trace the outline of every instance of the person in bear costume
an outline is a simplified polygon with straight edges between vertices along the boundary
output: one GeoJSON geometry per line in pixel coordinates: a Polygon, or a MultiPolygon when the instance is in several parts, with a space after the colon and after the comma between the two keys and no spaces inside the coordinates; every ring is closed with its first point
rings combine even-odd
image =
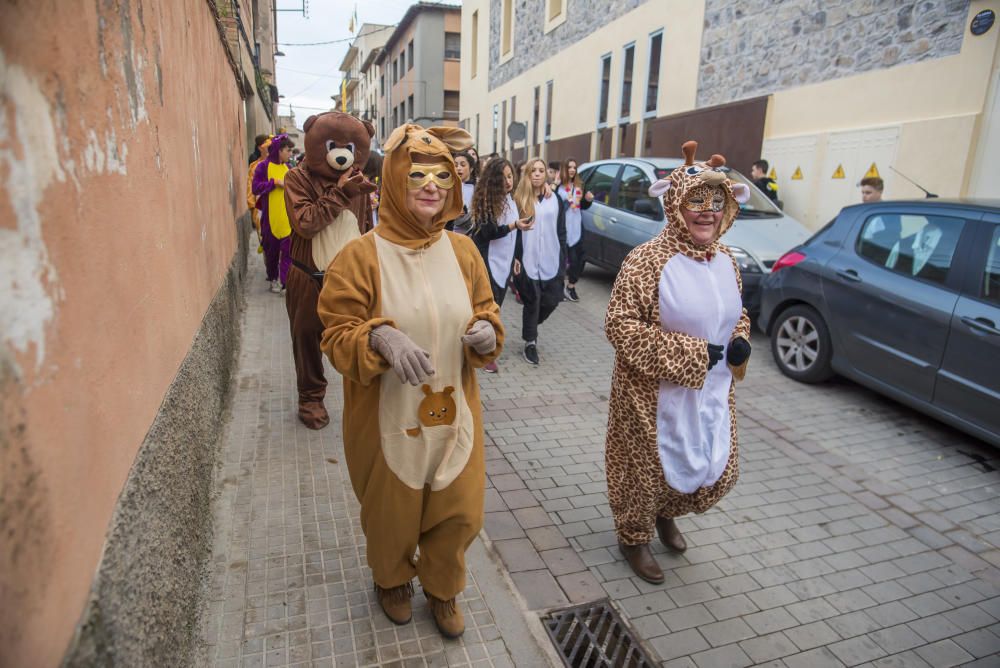
{"type": "Polygon", "coordinates": [[[461,635],[465,624],[455,598],[465,588],[465,552],[482,527],[484,504],[484,431],[476,370],[497,358],[503,345],[503,329],[484,263],[472,239],[443,229],[463,211],[462,189],[451,153],[469,148],[471,136],[463,129],[409,124],[396,129],[386,141],[378,227],[347,245],[328,269],[319,302],[319,315],[326,327],[321,347],[344,378],[343,441],[352,486],[361,505],[361,524],[367,540],[367,557],[381,608],[395,624],[411,621],[412,577],[418,576],[439,629],[446,638],[461,635]]]}
{"type": "Polygon", "coordinates": [[[324,327],[317,314],[317,304],[325,270],[344,246],[371,228],[371,208],[369,195],[376,187],[362,175],[362,171],[368,159],[374,126],[351,115],[334,111],[311,116],[304,123],[306,155],[305,162],[289,172],[285,179],[285,198],[291,229],[291,251],[292,267],[287,280],[286,306],[289,318],[298,390],[298,417],[309,429],[321,429],[329,423],[329,416],[324,404],[326,386],[320,341],[324,327]]]}

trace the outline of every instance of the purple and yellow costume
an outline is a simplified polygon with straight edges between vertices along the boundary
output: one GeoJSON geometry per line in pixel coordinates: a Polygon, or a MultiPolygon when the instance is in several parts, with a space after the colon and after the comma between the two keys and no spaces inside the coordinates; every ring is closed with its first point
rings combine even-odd
{"type": "Polygon", "coordinates": [[[252,184],[252,193],[258,197],[257,206],[261,211],[260,224],[266,271],[268,281],[279,280],[284,287],[291,264],[290,248],[291,242],[290,237],[291,229],[285,205],[283,187],[275,185],[275,179],[284,179],[289,167],[279,161],[280,146],[287,135],[279,134],[272,139],[268,151],[267,159],[259,163],[254,172],[252,184]]]}

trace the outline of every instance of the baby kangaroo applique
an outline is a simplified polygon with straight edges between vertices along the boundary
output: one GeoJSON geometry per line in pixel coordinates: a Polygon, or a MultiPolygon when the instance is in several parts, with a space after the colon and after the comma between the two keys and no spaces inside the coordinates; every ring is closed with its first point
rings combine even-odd
{"type": "MultiPolygon", "coordinates": [[[[455,422],[457,406],[453,396],[455,387],[451,386],[446,387],[440,392],[433,392],[429,385],[425,384],[421,388],[425,395],[418,408],[418,416],[420,424],[424,427],[429,427],[451,425],[455,422]]],[[[421,426],[411,429],[407,429],[406,434],[411,437],[418,437],[421,433],[421,426]]]]}

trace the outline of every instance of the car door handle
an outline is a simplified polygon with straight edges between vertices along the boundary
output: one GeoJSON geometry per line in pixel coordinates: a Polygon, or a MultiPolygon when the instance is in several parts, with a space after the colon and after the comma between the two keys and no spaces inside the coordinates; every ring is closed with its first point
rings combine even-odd
{"type": "Polygon", "coordinates": [[[618,222],[617,218],[613,217],[609,217],[608,221],[612,223],[616,223],[618,222]]]}
{"type": "Polygon", "coordinates": [[[977,318],[973,318],[969,316],[964,316],[960,318],[962,322],[971,328],[988,334],[996,335],[1000,335],[1000,329],[998,329],[993,321],[983,317],[977,318]]]}
{"type": "Polygon", "coordinates": [[[851,282],[860,282],[862,280],[854,269],[842,269],[836,271],[837,276],[851,282]]]}

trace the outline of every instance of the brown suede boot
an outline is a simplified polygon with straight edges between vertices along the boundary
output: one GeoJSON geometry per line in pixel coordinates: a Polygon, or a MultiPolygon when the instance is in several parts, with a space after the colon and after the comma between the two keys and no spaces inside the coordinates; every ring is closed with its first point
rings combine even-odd
{"type": "Polygon", "coordinates": [[[679,554],[685,552],[687,547],[686,541],[678,528],[674,519],[668,518],[658,517],[656,521],[657,532],[662,544],[671,551],[679,554]]]}
{"type": "Polygon", "coordinates": [[[381,608],[388,618],[397,625],[403,625],[409,623],[412,618],[411,598],[413,594],[413,584],[409,583],[388,589],[384,589],[375,583],[375,591],[381,608]]]}
{"type": "Polygon", "coordinates": [[[328,413],[322,401],[312,401],[299,403],[298,415],[299,419],[306,427],[314,430],[318,430],[323,428],[329,424],[330,420],[328,413]]]}
{"type": "Polygon", "coordinates": [[[662,584],[665,578],[661,568],[655,560],[647,544],[634,545],[630,546],[619,543],[620,550],[635,574],[644,580],[653,584],[662,584]]]}
{"type": "Polygon", "coordinates": [[[455,598],[445,601],[437,598],[425,591],[425,594],[436,624],[441,634],[449,639],[456,639],[463,635],[465,629],[464,618],[455,598]]]}

